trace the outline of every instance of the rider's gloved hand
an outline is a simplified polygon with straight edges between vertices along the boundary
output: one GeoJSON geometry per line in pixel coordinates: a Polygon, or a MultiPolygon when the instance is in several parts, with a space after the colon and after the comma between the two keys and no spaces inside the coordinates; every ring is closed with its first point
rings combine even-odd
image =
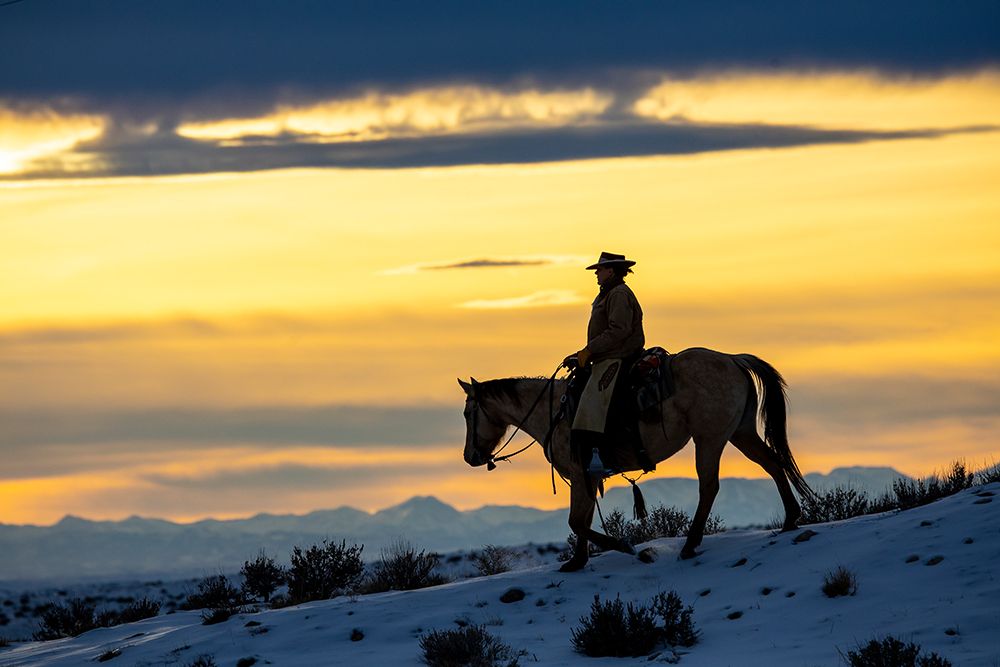
{"type": "Polygon", "coordinates": [[[565,357],[562,363],[566,368],[572,369],[578,366],[578,362],[576,352],[565,357]]]}

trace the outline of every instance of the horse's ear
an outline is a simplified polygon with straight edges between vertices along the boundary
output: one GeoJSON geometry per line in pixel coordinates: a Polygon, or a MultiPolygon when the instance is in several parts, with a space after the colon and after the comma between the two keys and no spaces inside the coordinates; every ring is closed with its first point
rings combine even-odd
{"type": "Polygon", "coordinates": [[[467,383],[460,379],[457,380],[459,384],[468,396],[472,396],[473,392],[473,385],[467,383]]]}

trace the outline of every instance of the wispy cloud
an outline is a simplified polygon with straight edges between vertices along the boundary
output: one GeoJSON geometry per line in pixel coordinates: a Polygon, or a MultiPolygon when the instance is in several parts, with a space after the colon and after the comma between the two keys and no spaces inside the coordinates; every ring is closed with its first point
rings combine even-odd
{"type": "Polygon", "coordinates": [[[537,266],[552,263],[544,260],[497,260],[483,259],[481,260],[473,260],[449,264],[423,267],[427,270],[438,270],[457,269],[480,268],[514,267],[525,266],[537,266]]]}
{"type": "Polygon", "coordinates": [[[457,307],[472,309],[495,310],[537,308],[577,304],[582,302],[583,298],[573,291],[569,290],[543,290],[528,295],[498,299],[473,300],[462,303],[457,307]]]}
{"type": "MultiPolygon", "coordinates": [[[[66,152],[83,142],[95,139],[105,131],[107,120],[102,115],[68,112],[62,112],[47,106],[24,109],[6,108],[0,104],[0,174],[10,174],[24,171],[32,162],[42,159],[50,159],[66,152]]],[[[76,170],[80,165],[64,162],[62,167],[70,172],[76,170]]]]}
{"type": "Polygon", "coordinates": [[[461,269],[536,267],[580,264],[585,258],[573,255],[532,255],[528,256],[464,259],[438,262],[418,263],[388,269],[380,272],[381,275],[410,275],[423,271],[435,271],[461,269]]]}
{"type": "Polygon", "coordinates": [[[665,79],[642,94],[630,107],[637,116],[672,121],[736,124],[764,124],[814,127],[828,129],[893,131],[997,126],[1000,103],[1000,70],[987,69],[969,74],[929,78],[895,78],[857,72],[719,72],[692,79],[665,79]]]}
{"type": "Polygon", "coordinates": [[[614,95],[587,87],[576,90],[549,90],[527,89],[511,91],[472,85],[425,88],[404,93],[369,92],[361,96],[327,100],[304,106],[281,105],[272,113],[261,116],[184,123],[175,130],[182,137],[197,140],[235,142],[257,138],[292,137],[300,141],[325,142],[364,141],[439,134],[479,132],[489,128],[550,127],[565,125],[602,114],[613,103],[614,95]]]}

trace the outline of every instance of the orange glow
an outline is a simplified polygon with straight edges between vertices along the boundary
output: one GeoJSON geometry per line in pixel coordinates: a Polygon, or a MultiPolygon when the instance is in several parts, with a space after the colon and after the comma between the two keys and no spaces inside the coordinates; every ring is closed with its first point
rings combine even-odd
{"type": "Polygon", "coordinates": [[[404,308],[415,301],[434,311],[473,301],[509,300],[549,289],[584,295],[593,282],[577,267],[562,265],[463,271],[420,271],[412,276],[384,273],[420,260],[447,261],[457,257],[530,257],[547,248],[578,256],[593,256],[594,238],[611,247],[636,246],[646,301],[672,294],[699,301],[737,289],[762,294],[791,284],[803,291],[836,287],[862,292],[870,285],[900,285],[931,275],[984,281],[997,270],[997,217],[1000,205],[991,185],[1000,177],[1000,132],[942,139],[799,148],[773,152],[745,151],[710,156],[607,160],[581,164],[376,171],[295,171],[202,179],[155,179],[97,182],[74,188],[61,183],[3,190],[5,256],[0,261],[0,275],[16,297],[2,316],[6,323],[58,320],[88,322],[179,313],[225,316],[257,311],[366,313],[404,308]]]}
{"type": "MultiPolygon", "coordinates": [[[[880,396],[866,383],[940,381],[937,386],[994,385],[1000,371],[1000,131],[982,131],[903,140],[544,164],[384,170],[307,169],[228,175],[0,183],[0,410],[11,411],[256,408],[337,405],[455,407],[455,429],[461,429],[461,395],[454,378],[548,375],[565,355],[582,347],[595,277],[582,269],[603,250],[626,253],[639,261],[630,284],[643,303],[648,344],[676,350],[694,346],[757,354],[782,371],[790,382],[792,448],[805,472],[843,465],[886,465],[920,476],[963,456],[972,464],[988,460],[1000,414],[981,397],[969,397],[968,417],[941,415],[855,423],[848,408],[799,412],[803,390],[850,377],[877,406],[880,396]]],[[[261,511],[301,512],[349,503],[371,510],[421,494],[433,494],[464,509],[495,502],[562,508],[568,496],[550,494],[548,466],[536,451],[488,476],[461,463],[461,441],[424,447],[250,446],[244,443],[148,442],[128,454],[94,445],[80,446],[103,470],[15,478],[0,470],[0,522],[50,522],[69,512],[112,519],[139,512],[177,519],[242,516],[261,511]],[[309,468],[320,482],[258,494],[234,487],[212,495],[212,479],[286,467],[309,468]],[[351,468],[391,471],[379,485],[345,491],[351,468]],[[173,489],[169,503],[159,504],[154,484],[173,489]]],[[[764,122],[875,129],[936,128],[994,124],[999,75],[987,73],[929,81],[887,80],[861,74],[728,77],[664,83],[637,103],[636,112],[667,120],[678,113],[709,122],[764,122]]],[[[602,93],[474,90],[457,87],[389,96],[383,93],[206,128],[199,140],[239,139],[247,134],[292,131],[315,140],[477,130],[494,123],[541,125],[587,122],[611,103],[602,93]]],[[[0,127],[17,128],[5,151],[35,150],[54,136],[64,149],[101,131],[100,120],[4,114],[0,127]]],[[[762,477],[760,470],[733,451],[723,462],[724,475],[762,477]]],[[[693,475],[690,447],[659,469],[658,476],[693,475]]]]}

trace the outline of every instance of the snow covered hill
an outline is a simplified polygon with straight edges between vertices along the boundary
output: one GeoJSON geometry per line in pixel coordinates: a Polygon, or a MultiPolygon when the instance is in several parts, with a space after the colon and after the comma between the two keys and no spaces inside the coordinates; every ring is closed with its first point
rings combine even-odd
{"type": "MultiPolygon", "coordinates": [[[[189,525],[135,517],[122,521],[92,521],[68,516],[53,527],[0,525],[0,585],[19,586],[30,581],[60,584],[84,580],[139,578],[175,578],[201,576],[213,571],[235,571],[262,548],[284,560],[293,546],[315,544],[329,537],[365,545],[365,558],[376,558],[382,548],[401,538],[425,549],[441,552],[479,548],[486,544],[515,545],[564,541],[569,533],[566,510],[546,511],[518,506],[491,506],[462,512],[432,497],[415,497],[401,504],[370,513],[347,507],[318,511],[303,516],[262,514],[242,520],[204,520],[189,525]]],[[[779,498],[771,479],[725,478],[713,511],[729,527],[764,525],[783,514],[779,498]]],[[[816,490],[846,484],[877,497],[901,474],[889,468],[839,468],[826,475],[811,473],[805,477],[816,490]]],[[[698,498],[697,480],[680,478],[648,478],[641,483],[649,507],[661,504],[693,513],[698,498]]],[[[632,493],[627,487],[610,489],[602,507],[606,513],[617,507],[631,517],[632,493]]]]}
{"type": "Polygon", "coordinates": [[[644,602],[660,591],[675,590],[692,606],[701,641],[681,655],[680,665],[723,667],[728,665],[831,666],[842,664],[841,654],[874,637],[890,634],[919,644],[960,666],[1000,665],[1000,573],[1000,483],[968,490],[924,507],[812,527],[814,536],[802,530],[781,534],[763,530],[733,531],[706,537],[700,557],[690,561],[677,560],[681,538],[652,541],[659,557],[650,565],[620,553],[598,555],[582,573],[560,574],[554,562],[484,578],[468,579],[429,589],[343,598],[235,617],[218,625],[204,626],[198,612],[180,612],[53,642],[16,645],[0,650],[0,665],[83,665],[117,649],[112,665],[190,665],[199,655],[211,655],[219,666],[250,664],[307,665],[420,665],[419,635],[430,630],[453,629],[464,623],[481,624],[516,650],[526,650],[521,665],[602,665],[647,664],[647,659],[586,658],[572,651],[571,631],[588,612],[594,596],[644,602]],[[821,590],[824,575],[843,565],[858,577],[857,595],[828,599],[821,590]],[[523,600],[504,604],[499,598],[512,587],[525,591],[523,600]]]}

